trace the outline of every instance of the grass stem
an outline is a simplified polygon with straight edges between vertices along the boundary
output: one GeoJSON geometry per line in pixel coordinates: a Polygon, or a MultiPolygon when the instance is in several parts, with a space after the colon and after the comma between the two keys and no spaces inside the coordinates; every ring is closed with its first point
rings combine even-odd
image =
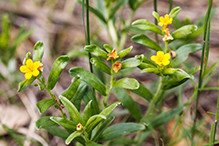
{"type": "Polygon", "coordinates": [[[204,30],[203,39],[202,51],[201,62],[201,67],[200,71],[199,78],[198,90],[196,100],[195,109],[194,114],[195,112],[193,127],[192,133],[192,137],[194,137],[196,127],[197,115],[197,111],[199,98],[200,90],[202,86],[203,78],[203,68],[205,56],[205,51],[206,51],[205,47],[206,43],[206,37],[208,25],[209,24],[208,21],[210,21],[210,16],[212,4],[212,0],[209,0],[208,4],[208,8],[205,18],[204,30]]]}

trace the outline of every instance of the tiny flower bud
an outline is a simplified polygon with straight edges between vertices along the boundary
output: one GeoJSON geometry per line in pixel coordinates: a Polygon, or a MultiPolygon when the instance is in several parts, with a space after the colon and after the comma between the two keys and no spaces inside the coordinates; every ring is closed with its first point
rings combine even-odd
{"type": "Polygon", "coordinates": [[[111,53],[106,56],[108,56],[107,60],[113,59],[114,60],[118,58],[120,56],[118,56],[115,48],[114,48],[111,53]]]}
{"type": "Polygon", "coordinates": [[[120,70],[122,66],[121,61],[116,61],[112,66],[115,73],[116,73],[120,70]]]}
{"type": "Polygon", "coordinates": [[[77,132],[78,131],[82,130],[83,127],[80,122],[76,127],[77,132]]]}

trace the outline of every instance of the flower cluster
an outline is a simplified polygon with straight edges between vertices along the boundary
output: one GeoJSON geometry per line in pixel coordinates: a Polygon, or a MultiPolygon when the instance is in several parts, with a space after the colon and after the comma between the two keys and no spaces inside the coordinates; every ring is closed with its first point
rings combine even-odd
{"type": "Polygon", "coordinates": [[[44,65],[40,62],[36,61],[34,62],[30,59],[28,59],[25,64],[26,65],[22,65],[20,68],[20,71],[23,73],[25,73],[25,78],[27,79],[31,79],[32,76],[37,77],[43,69],[42,66],[44,65]]]}
{"type": "MultiPolygon", "coordinates": [[[[110,59],[114,60],[120,57],[118,56],[115,48],[114,48],[111,53],[106,56],[108,56],[107,60],[111,60],[110,59]]],[[[112,66],[115,73],[116,73],[120,70],[122,66],[121,61],[116,61],[112,66]]]]}
{"type": "Polygon", "coordinates": [[[162,31],[166,33],[165,34],[163,40],[164,41],[173,40],[173,38],[170,33],[168,28],[166,27],[170,24],[172,24],[173,18],[170,18],[169,15],[166,14],[165,17],[162,17],[162,15],[159,19],[159,21],[158,25],[162,27],[162,31]]]}

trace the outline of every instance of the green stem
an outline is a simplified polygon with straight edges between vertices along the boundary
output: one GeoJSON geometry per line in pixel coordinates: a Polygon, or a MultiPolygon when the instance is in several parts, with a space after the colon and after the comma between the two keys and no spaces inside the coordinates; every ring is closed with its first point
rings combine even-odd
{"type": "MultiPolygon", "coordinates": [[[[124,48],[127,38],[127,31],[122,31],[122,34],[119,42],[118,43],[118,47],[119,45],[118,50],[119,51],[120,51],[124,48]]],[[[129,27],[127,26],[131,26],[130,25],[135,13],[135,11],[132,11],[131,15],[129,17],[125,23],[125,24],[124,28],[129,27]]]]}
{"type": "MultiPolygon", "coordinates": [[[[218,92],[217,106],[216,111],[216,115],[214,127],[213,140],[213,144],[215,140],[215,138],[217,128],[217,124],[219,117],[218,118],[219,106],[219,94],[218,92]]],[[[218,88],[219,86],[219,76],[218,78],[218,88]]]]}
{"type": "MultiPolygon", "coordinates": [[[[154,0],[154,11],[157,12],[157,0],[154,0]]],[[[156,34],[155,32],[155,38],[157,43],[159,43],[158,36],[157,32],[156,34]]],[[[155,17],[155,25],[158,25],[157,19],[155,17]]]]}
{"type": "Polygon", "coordinates": [[[159,81],[158,86],[153,98],[152,99],[148,109],[146,115],[145,114],[146,117],[150,115],[155,106],[156,101],[157,103],[157,98],[159,98],[159,95],[162,90],[161,87],[162,87],[163,77],[161,76],[159,81]]]}
{"type": "Polygon", "coordinates": [[[164,54],[167,53],[168,44],[169,43],[165,41],[165,42],[164,54]]]}
{"type": "Polygon", "coordinates": [[[205,48],[206,38],[208,21],[210,21],[210,16],[212,4],[212,0],[209,0],[207,13],[206,14],[205,19],[204,30],[203,39],[202,52],[201,63],[201,67],[199,76],[199,80],[198,89],[196,101],[195,108],[195,113],[193,127],[192,133],[192,137],[194,137],[196,126],[197,114],[197,110],[199,98],[200,90],[202,86],[203,79],[202,75],[203,77],[203,67],[205,55],[205,48]]]}
{"type": "Polygon", "coordinates": [[[172,9],[172,7],[173,1],[171,0],[169,0],[169,13],[172,9]]]}
{"type": "MultiPolygon", "coordinates": [[[[86,22],[87,36],[87,40],[86,45],[90,45],[90,34],[89,19],[89,0],[86,0],[86,22]]],[[[91,53],[89,51],[88,55],[89,53],[89,58],[90,72],[93,73],[93,70],[92,65],[90,61],[91,57],[91,53]]]]}

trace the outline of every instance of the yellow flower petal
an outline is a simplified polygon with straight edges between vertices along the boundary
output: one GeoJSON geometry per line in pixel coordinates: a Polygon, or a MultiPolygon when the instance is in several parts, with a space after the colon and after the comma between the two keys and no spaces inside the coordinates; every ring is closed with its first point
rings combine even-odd
{"type": "Polygon", "coordinates": [[[26,79],[30,79],[32,77],[32,73],[26,73],[25,76],[26,79]]]}
{"type": "Polygon", "coordinates": [[[155,62],[157,62],[157,56],[153,56],[155,55],[151,56],[151,60],[155,62]]]}
{"type": "Polygon", "coordinates": [[[34,70],[32,73],[32,75],[36,77],[37,76],[38,76],[40,72],[38,70],[34,70]]]}
{"type": "Polygon", "coordinates": [[[32,66],[33,62],[31,59],[28,59],[26,62],[27,67],[28,66],[32,66]]]}
{"type": "Polygon", "coordinates": [[[169,60],[163,60],[162,64],[164,65],[168,65],[170,63],[169,60]]]}
{"type": "Polygon", "coordinates": [[[26,65],[22,65],[20,68],[20,71],[23,73],[30,72],[30,70],[26,65]]]}
{"type": "Polygon", "coordinates": [[[171,57],[169,53],[166,53],[164,56],[165,59],[169,60],[171,57]]]}
{"type": "Polygon", "coordinates": [[[164,55],[163,51],[158,51],[157,54],[158,57],[160,57],[164,55]]]}

